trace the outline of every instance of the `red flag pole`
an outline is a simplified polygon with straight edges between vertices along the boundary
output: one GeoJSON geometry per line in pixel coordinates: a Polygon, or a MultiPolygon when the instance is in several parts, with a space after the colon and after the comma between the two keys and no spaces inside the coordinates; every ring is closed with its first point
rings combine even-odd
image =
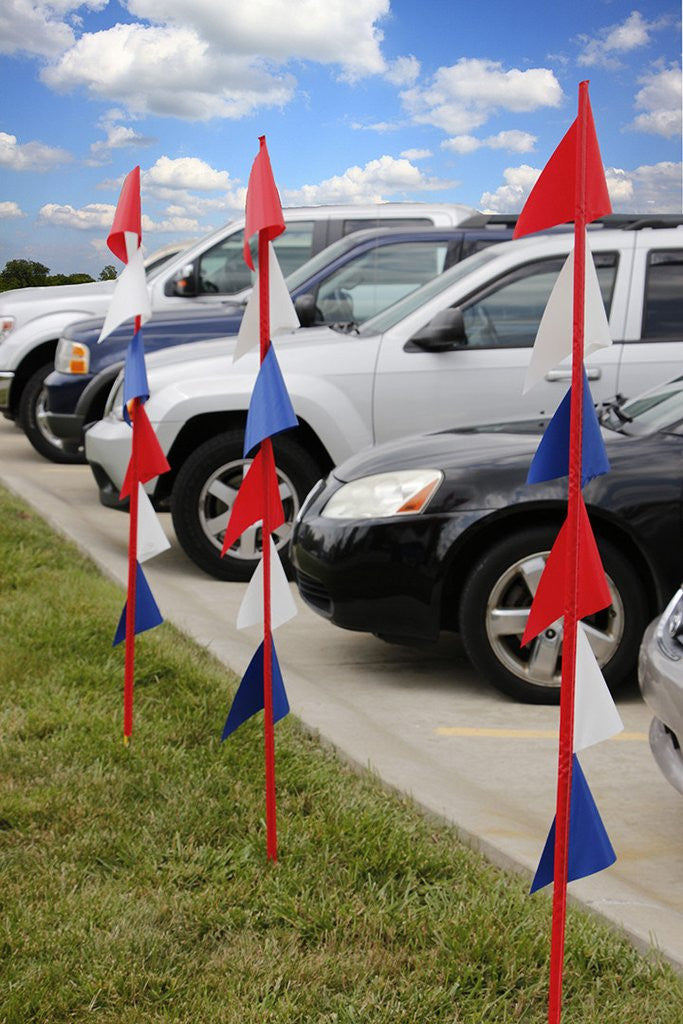
{"type": "Polygon", "coordinates": [[[567,890],[570,808],[572,772],[576,659],[579,566],[580,562],[579,539],[582,457],[582,419],[586,241],[586,131],[588,108],[588,81],[579,84],[579,107],[577,128],[574,239],[572,373],[570,415],[570,442],[567,523],[568,535],[560,709],[560,732],[558,761],[552,926],[548,1016],[549,1024],[559,1024],[561,1017],[567,890]]]}
{"type": "MultiPolygon", "coordinates": [[[[130,413],[132,427],[131,464],[131,484],[129,502],[128,589],[126,611],[126,631],[124,685],[124,745],[128,745],[133,730],[133,708],[135,649],[135,621],[136,599],[137,564],[138,510],[138,442],[136,426],[136,415],[140,402],[140,398],[133,398],[130,413]]],[[[141,315],[135,317],[135,334],[141,329],[141,315]]]]}
{"type": "MultiPolygon", "coordinates": [[[[269,475],[267,471],[269,458],[263,458],[264,512],[262,535],[264,621],[264,733],[266,797],[267,859],[277,861],[277,839],[274,737],[272,680],[271,586],[270,516],[269,475]]],[[[258,236],[258,260],[260,327],[260,358],[262,363],[270,345],[269,274],[269,243],[267,230],[260,230],[258,236]]],[[[270,455],[271,440],[267,437],[262,443],[265,457],[270,455]]]]}

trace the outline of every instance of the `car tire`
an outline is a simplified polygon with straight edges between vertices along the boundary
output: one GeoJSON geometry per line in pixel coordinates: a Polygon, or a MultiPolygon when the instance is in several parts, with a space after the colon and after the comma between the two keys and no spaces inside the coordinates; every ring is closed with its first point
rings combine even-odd
{"type": "MultiPolygon", "coordinates": [[[[222,542],[233,501],[250,460],[243,457],[244,431],[236,428],[209,439],[188,456],[178,473],[171,500],[172,519],[178,541],[188,556],[207,573],[221,580],[244,581],[250,579],[261,555],[261,527],[250,527],[225,555],[221,557],[222,542]]],[[[286,571],[290,572],[288,545],[296,516],[306,496],[322,474],[320,467],[304,448],[292,439],[275,437],[273,443],[276,467],[286,519],[285,524],[272,534],[274,542],[286,571]]]]}
{"type": "MultiPolygon", "coordinates": [[[[517,532],[490,548],[472,569],[463,588],[460,606],[460,632],[465,649],[472,663],[482,676],[501,692],[522,702],[538,704],[559,704],[560,691],[562,630],[554,625],[524,648],[520,642],[531,602],[548,554],[557,536],[557,526],[540,526],[517,532]]],[[[642,583],[627,559],[612,543],[598,539],[598,546],[613,600],[611,607],[585,619],[589,640],[610,690],[615,688],[633,673],[636,668],[639,644],[649,616],[642,583]]]]}
{"type": "Polygon", "coordinates": [[[46,390],[44,384],[46,377],[55,369],[51,362],[41,367],[32,374],[26,383],[20,397],[18,413],[18,422],[32,446],[42,456],[55,463],[64,464],[82,464],[86,462],[84,453],[66,449],[62,441],[51,432],[47,423],[45,409],[46,390]]]}

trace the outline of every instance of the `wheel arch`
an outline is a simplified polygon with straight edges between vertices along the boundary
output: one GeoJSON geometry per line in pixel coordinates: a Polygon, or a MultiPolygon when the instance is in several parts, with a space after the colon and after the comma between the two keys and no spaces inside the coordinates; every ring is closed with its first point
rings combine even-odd
{"type": "MultiPolygon", "coordinates": [[[[187,458],[197,447],[216,435],[232,429],[242,429],[246,426],[247,414],[245,410],[233,410],[222,412],[212,412],[196,416],[186,422],[176,437],[167,456],[171,470],[159,477],[155,497],[155,502],[162,502],[170,497],[178,472],[187,458]]],[[[296,442],[317,462],[324,476],[333,466],[333,462],[328,452],[311,426],[299,417],[299,426],[293,430],[285,432],[282,437],[289,437],[296,442]]]]}
{"type": "MultiPolygon", "coordinates": [[[[473,524],[452,547],[449,553],[442,580],[441,605],[441,628],[456,631],[459,622],[462,591],[473,567],[488,547],[500,539],[503,531],[527,530],[542,526],[554,525],[559,530],[566,517],[566,503],[554,502],[535,506],[515,505],[485,517],[473,524]]],[[[627,558],[643,581],[648,609],[653,617],[662,606],[663,595],[654,570],[643,550],[624,527],[605,511],[595,507],[587,506],[596,538],[609,541],[627,558]]]]}
{"type": "Polygon", "coordinates": [[[56,338],[44,342],[29,351],[17,367],[12,383],[10,395],[10,409],[13,416],[17,417],[21,396],[26,384],[35,371],[45,364],[54,360],[58,339],[56,338]]]}

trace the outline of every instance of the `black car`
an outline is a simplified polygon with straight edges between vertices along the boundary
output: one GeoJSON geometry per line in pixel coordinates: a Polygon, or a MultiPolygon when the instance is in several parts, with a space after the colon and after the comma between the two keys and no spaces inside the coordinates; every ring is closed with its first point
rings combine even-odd
{"type": "MultiPolygon", "coordinates": [[[[302,327],[343,322],[358,326],[417,287],[479,249],[511,238],[516,217],[476,215],[472,227],[384,227],[355,232],[335,242],[287,276],[286,280],[302,327]]],[[[104,318],[95,318],[70,325],[59,340],[55,356],[55,369],[45,380],[32,425],[26,428],[27,437],[41,455],[58,462],[82,461],[83,426],[101,418],[110,388],[121,367],[131,335],[130,321],[114,330],[102,344],[97,344],[104,318]]],[[[142,327],[146,353],[179,345],[238,333],[246,305],[230,303],[157,313],[142,327]]]]}
{"type": "MultiPolygon", "coordinates": [[[[370,632],[391,642],[414,643],[437,640],[441,629],[459,632],[472,663],[489,682],[508,695],[531,703],[556,703],[559,699],[562,639],[561,623],[556,623],[525,648],[520,641],[545,560],[566,515],[567,478],[542,484],[527,485],[526,474],[540,438],[541,424],[532,424],[525,435],[516,424],[459,430],[404,439],[369,450],[345,462],[311,492],[300,513],[292,538],[292,558],[302,599],[317,612],[343,628],[370,632]]],[[[683,575],[683,376],[625,404],[612,403],[599,412],[611,471],[586,485],[584,495],[612,595],[612,607],[585,620],[591,645],[611,688],[633,674],[644,627],[663,606],[683,575]]]]}

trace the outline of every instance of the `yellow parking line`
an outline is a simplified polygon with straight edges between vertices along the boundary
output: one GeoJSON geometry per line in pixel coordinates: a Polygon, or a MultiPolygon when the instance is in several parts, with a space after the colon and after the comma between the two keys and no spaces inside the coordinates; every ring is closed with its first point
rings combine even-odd
{"type": "MultiPolygon", "coordinates": [[[[476,727],[438,727],[434,730],[437,735],[446,736],[477,737],[487,737],[511,739],[558,739],[558,732],[554,730],[527,729],[486,728],[476,727]]],[[[639,742],[647,741],[648,737],[646,733],[638,732],[622,732],[610,738],[616,741],[639,742]]]]}

